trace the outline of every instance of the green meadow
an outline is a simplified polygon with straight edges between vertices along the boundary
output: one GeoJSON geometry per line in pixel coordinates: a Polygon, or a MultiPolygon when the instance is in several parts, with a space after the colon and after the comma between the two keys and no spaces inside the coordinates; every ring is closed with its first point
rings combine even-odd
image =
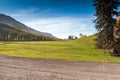
{"type": "Polygon", "coordinates": [[[58,60],[71,61],[84,61],[101,62],[120,62],[120,58],[118,57],[114,57],[107,54],[105,50],[100,50],[95,48],[95,40],[94,42],[95,36],[90,36],[88,37],[83,37],[79,39],[75,40],[67,41],[46,41],[30,42],[0,42],[0,54],[5,55],[21,57],[33,58],[48,59],[58,60]]]}

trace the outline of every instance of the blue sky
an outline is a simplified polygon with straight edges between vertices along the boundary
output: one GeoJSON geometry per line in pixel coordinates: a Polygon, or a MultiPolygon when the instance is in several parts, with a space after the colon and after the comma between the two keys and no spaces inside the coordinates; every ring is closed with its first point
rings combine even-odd
{"type": "Polygon", "coordinates": [[[67,35],[72,35],[79,36],[80,33],[82,33],[86,35],[90,35],[95,33],[96,31],[94,27],[94,25],[93,20],[95,19],[94,14],[94,8],[92,5],[92,0],[0,0],[0,13],[3,13],[11,16],[17,20],[25,24],[30,27],[35,29],[39,31],[52,33],[55,36],[59,38],[66,38],[69,36],[67,35]]]}

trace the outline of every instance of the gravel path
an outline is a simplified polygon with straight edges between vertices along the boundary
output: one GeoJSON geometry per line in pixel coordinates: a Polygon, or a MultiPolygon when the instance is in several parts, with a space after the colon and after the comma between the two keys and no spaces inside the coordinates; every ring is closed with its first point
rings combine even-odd
{"type": "Polygon", "coordinates": [[[114,63],[102,63],[84,62],[68,62],[62,61],[48,60],[32,59],[22,58],[12,57],[0,55],[0,80],[120,80],[120,64],[114,63]]]}

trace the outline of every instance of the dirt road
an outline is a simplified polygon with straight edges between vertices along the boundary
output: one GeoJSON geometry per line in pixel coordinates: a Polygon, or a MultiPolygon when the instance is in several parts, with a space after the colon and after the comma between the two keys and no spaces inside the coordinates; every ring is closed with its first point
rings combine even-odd
{"type": "Polygon", "coordinates": [[[114,63],[101,63],[83,62],[67,62],[63,61],[47,60],[33,59],[19,58],[6,56],[0,55],[0,80],[120,80],[120,64],[114,63]]]}

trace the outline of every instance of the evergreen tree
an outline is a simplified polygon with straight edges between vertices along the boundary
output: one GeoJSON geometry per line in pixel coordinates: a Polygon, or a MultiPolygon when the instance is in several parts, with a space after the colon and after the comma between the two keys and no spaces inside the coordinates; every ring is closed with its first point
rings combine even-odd
{"type": "Polygon", "coordinates": [[[109,49],[113,49],[115,43],[114,38],[114,27],[116,23],[116,19],[115,21],[114,16],[118,15],[117,14],[117,9],[120,4],[120,1],[118,0],[93,0],[96,11],[96,15],[95,13],[96,17],[97,17],[95,21],[96,25],[97,26],[95,26],[99,33],[96,35],[98,36],[96,40],[97,40],[97,47],[100,48],[109,49]]]}
{"type": "Polygon", "coordinates": [[[71,34],[69,37],[68,35],[68,40],[73,40],[73,36],[71,34]]]}
{"type": "Polygon", "coordinates": [[[10,41],[11,39],[11,34],[9,33],[7,37],[7,40],[10,41]]]}

